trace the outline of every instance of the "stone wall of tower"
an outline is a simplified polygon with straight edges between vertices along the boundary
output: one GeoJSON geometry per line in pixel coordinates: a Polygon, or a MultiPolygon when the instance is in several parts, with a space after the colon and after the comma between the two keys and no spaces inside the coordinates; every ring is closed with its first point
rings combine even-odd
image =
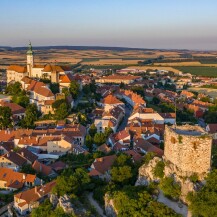
{"type": "MultiPolygon", "coordinates": [[[[170,127],[171,126],[166,126],[165,131],[165,136],[164,140],[165,144],[164,151],[164,160],[170,164],[170,168],[175,171],[173,172],[180,176],[186,176],[188,177],[194,173],[197,173],[200,178],[204,177],[209,171],[211,166],[211,154],[212,140],[211,136],[207,134],[203,135],[187,135],[179,134],[174,130],[174,126],[170,127]]],[[[194,131],[195,130],[201,130],[201,128],[196,126],[184,125],[186,126],[177,126],[177,129],[184,130],[194,131]]]]}

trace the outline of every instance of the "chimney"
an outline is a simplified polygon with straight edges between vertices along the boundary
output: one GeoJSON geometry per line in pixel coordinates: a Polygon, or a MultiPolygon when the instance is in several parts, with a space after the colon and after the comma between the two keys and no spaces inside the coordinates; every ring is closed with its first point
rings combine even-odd
{"type": "Polygon", "coordinates": [[[8,157],[10,157],[10,153],[8,151],[7,156],[8,157]]]}
{"type": "Polygon", "coordinates": [[[21,154],[24,158],[24,152],[21,152],[21,154]]]}
{"type": "Polygon", "coordinates": [[[37,186],[35,186],[35,193],[37,193],[37,186]]]}
{"type": "Polygon", "coordinates": [[[23,174],[23,180],[27,179],[26,178],[26,174],[23,174]]]}

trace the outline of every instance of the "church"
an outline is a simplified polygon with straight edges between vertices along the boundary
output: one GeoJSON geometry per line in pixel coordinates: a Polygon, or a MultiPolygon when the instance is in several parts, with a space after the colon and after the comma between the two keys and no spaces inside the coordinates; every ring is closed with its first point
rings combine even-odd
{"type": "Polygon", "coordinates": [[[39,78],[48,79],[52,82],[60,83],[58,82],[60,82],[59,78],[64,75],[65,75],[72,72],[71,71],[70,67],[66,66],[59,66],[55,64],[50,64],[50,63],[43,65],[38,65],[34,63],[34,54],[31,43],[30,41],[29,46],[27,52],[27,62],[26,66],[14,65],[10,65],[7,70],[7,83],[14,82],[18,81],[19,83],[24,77],[39,78]]]}

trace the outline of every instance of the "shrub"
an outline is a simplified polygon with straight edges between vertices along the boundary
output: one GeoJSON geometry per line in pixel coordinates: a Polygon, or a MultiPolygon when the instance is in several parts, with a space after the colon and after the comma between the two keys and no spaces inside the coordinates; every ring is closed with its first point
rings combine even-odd
{"type": "Polygon", "coordinates": [[[164,170],[165,164],[163,161],[159,161],[156,165],[153,171],[155,177],[162,178],[163,178],[164,174],[164,170]]]}

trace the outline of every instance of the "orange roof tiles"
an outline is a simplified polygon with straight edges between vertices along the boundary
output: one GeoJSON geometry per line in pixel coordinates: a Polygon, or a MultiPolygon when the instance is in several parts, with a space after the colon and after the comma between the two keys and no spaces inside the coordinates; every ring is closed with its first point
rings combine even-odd
{"type": "Polygon", "coordinates": [[[25,66],[14,65],[10,65],[7,70],[10,70],[15,71],[19,73],[26,73],[27,71],[27,67],[25,66]]]}
{"type": "Polygon", "coordinates": [[[102,100],[102,103],[107,104],[125,104],[123,102],[119,100],[114,96],[111,94],[107,96],[102,100]]]}

